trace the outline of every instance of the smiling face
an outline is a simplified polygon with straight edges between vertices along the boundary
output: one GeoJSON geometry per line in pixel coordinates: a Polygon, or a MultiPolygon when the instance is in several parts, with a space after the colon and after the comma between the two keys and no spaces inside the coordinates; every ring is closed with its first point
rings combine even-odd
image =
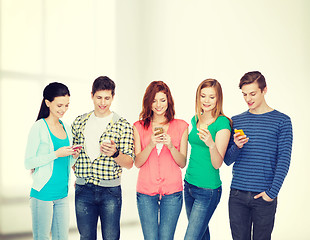
{"type": "Polygon", "coordinates": [[[97,117],[105,117],[109,115],[111,113],[110,108],[111,105],[113,100],[112,91],[110,90],[99,90],[101,91],[96,91],[94,95],[92,93],[92,98],[94,105],[94,112],[97,117]]]}
{"type": "Polygon", "coordinates": [[[251,113],[257,112],[266,105],[265,99],[265,95],[267,91],[267,90],[266,86],[262,92],[257,82],[254,82],[250,84],[243,85],[241,89],[243,94],[244,99],[248,106],[251,113]]]}
{"type": "Polygon", "coordinates": [[[162,92],[157,92],[153,101],[152,105],[152,109],[153,113],[157,115],[161,115],[165,114],[168,107],[168,103],[166,94],[162,92]]]}
{"type": "Polygon", "coordinates": [[[205,112],[209,112],[211,111],[216,107],[217,101],[216,91],[215,91],[214,87],[204,87],[206,88],[202,88],[200,94],[200,106],[204,113],[205,112]]]}
{"type": "Polygon", "coordinates": [[[53,101],[45,100],[47,107],[49,107],[49,112],[50,110],[49,116],[52,116],[58,118],[62,118],[65,113],[68,109],[69,105],[69,98],[71,98],[67,95],[65,96],[63,96],[55,97],[53,101]]]}

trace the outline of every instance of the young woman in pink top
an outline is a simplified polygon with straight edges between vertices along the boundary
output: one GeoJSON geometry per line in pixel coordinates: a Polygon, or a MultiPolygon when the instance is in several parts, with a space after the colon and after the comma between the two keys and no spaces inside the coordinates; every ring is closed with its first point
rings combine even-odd
{"type": "Polygon", "coordinates": [[[137,203],[140,220],[142,227],[144,239],[159,240],[173,240],[178,219],[181,211],[183,200],[182,189],[183,191],[181,168],[185,168],[187,153],[188,125],[184,120],[174,119],[175,112],[174,109],[174,102],[168,87],[163,81],[153,81],[147,88],[144,96],[142,110],[139,121],[135,122],[133,127],[134,131],[135,152],[136,156],[135,160],[135,164],[139,171],[137,186],[137,203]]]}

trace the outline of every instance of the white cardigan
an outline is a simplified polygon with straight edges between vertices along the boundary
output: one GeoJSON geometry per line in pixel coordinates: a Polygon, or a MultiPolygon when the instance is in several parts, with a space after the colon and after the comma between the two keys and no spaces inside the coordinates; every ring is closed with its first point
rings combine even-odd
{"type": "MultiPolygon", "coordinates": [[[[42,189],[52,176],[54,160],[57,158],[55,154],[53,143],[51,139],[49,131],[47,126],[43,119],[39,119],[41,120],[36,121],[32,127],[29,134],[28,139],[26,150],[24,163],[26,169],[35,169],[34,173],[32,174],[33,180],[32,188],[38,191],[42,189]]],[[[72,135],[70,127],[64,124],[69,140],[70,144],[72,144],[72,135]]],[[[70,171],[76,160],[71,156],[69,156],[70,162],[68,169],[68,173],[70,177],[70,171]]]]}

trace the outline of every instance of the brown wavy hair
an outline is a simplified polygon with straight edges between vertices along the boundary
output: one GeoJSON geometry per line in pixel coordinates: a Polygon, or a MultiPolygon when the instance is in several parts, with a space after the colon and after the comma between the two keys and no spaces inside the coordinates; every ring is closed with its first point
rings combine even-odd
{"type": "Polygon", "coordinates": [[[168,123],[174,119],[175,114],[174,105],[174,101],[171,94],[169,87],[162,81],[154,81],[149,84],[149,85],[146,90],[143,99],[142,110],[139,116],[140,122],[143,124],[144,128],[148,128],[150,125],[153,115],[152,106],[156,93],[161,92],[163,92],[167,97],[168,105],[167,109],[165,113],[166,121],[164,124],[168,123]]]}
{"type": "Polygon", "coordinates": [[[228,118],[231,124],[233,124],[232,123],[231,119],[226,116],[223,112],[223,96],[222,89],[220,84],[217,80],[213,79],[207,79],[203,81],[202,81],[198,87],[196,93],[195,109],[196,123],[200,121],[201,119],[201,115],[202,111],[200,98],[201,92],[202,89],[208,87],[212,87],[215,89],[216,95],[216,99],[217,99],[215,108],[212,111],[212,116],[216,119],[220,116],[224,116],[228,118]]]}

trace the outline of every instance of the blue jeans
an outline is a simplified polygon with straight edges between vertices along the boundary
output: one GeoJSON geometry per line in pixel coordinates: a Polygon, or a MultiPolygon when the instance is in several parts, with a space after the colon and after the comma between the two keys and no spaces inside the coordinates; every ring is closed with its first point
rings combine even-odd
{"type": "Polygon", "coordinates": [[[270,240],[273,228],[277,204],[277,198],[270,202],[265,201],[262,197],[254,200],[254,196],[260,193],[255,192],[251,192],[243,191],[235,189],[231,189],[230,193],[229,202],[229,212],[230,224],[233,240],[270,240]]]}
{"type": "Polygon", "coordinates": [[[139,193],[137,193],[137,203],[140,220],[144,237],[145,240],[173,240],[176,227],[177,223],[182,207],[183,200],[183,196],[182,191],[168,195],[164,195],[160,200],[160,195],[151,196],[139,193]]]}
{"type": "Polygon", "coordinates": [[[30,204],[32,216],[33,240],[50,240],[50,233],[52,233],[52,240],[68,240],[69,224],[69,205],[67,197],[58,200],[50,201],[43,201],[32,197],[30,200],[30,204]]]}
{"type": "Polygon", "coordinates": [[[80,185],[76,184],[75,195],[75,207],[76,213],[77,225],[80,235],[80,240],[93,240],[97,239],[97,227],[98,219],[99,217],[101,222],[102,240],[118,240],[120,237],[120,221],[122,198],[121,190],[121,186],[113,187],[105,187],[97,186],[92,184],[80,185]]]}
{"type": "Polygon", "coordinates": [[[184,190],[184,194],[186,210],[188,221],[188,225],[185,236],[184,240],[198,240],[202,239],[205,240],[209,240],[210,238],[209,226],[209,222],[220,200],[222,192],[222,188],[220,187],[216,189],[211,189],[201,188],[188,183],[189,182],[185,181],[184,190]]]}

